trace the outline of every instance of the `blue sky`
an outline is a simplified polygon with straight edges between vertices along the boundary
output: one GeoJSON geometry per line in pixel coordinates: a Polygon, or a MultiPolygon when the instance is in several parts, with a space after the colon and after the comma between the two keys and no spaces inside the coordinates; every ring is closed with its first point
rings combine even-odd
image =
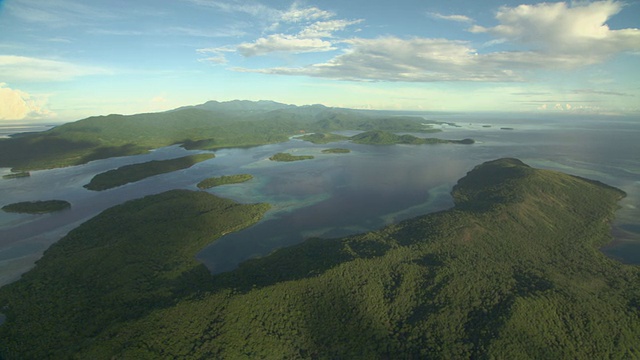
{"type": "Polygon", "coordinates": [[[321,103],[330,106],[358,108],[448,111],[486,111],[563,113],[640,114],[640,1],[577,1],[541,3],[503,0],[392,1],[360,0],[344,1],[124,0],[0,0],[0,121],[70,121],[98,114],[153,112],[211,100],[264,99],[299,105],[321,103]]]}

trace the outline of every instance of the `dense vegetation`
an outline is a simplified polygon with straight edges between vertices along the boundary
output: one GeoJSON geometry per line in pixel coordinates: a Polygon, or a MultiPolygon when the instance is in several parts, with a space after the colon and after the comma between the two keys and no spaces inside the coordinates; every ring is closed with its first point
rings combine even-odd
{"type": "Polygon", "coordinates": [[[236,175],[232,175],[216,177],[208,178],[198,183],[197,187],[201,189],[206,189],[217,186],[228,184],[233,184],[245,182],[250,180],[254,177],[249,174],[238,174],[236,175]]]}
{"type": "MultiPolygon", "coordinates": [[[[175,190],[128,202],[110,209],[72,231],[48,250],[33,270],[23,276],[21,280],[0,289],[4,313],[8,316],[8,322],[0,327],[0,344],[2,355],[8,359],[39,359],[66,358],[81,350],[102,348],[102,342],[91,341],[95,336],[111,334],[124,341],[133,341],[143,346],[135,338],[125,339],[120,337],[128,326],[163,309],[175,308],[183,301],[196,296],[207,287],[210,277],[208,270],[193,258],[201,248],[225,233],[243,228],[256,222],[268,208],[266,204],[243,205],[202,192],[175,190]]],[[[92,356],[79,358],[96,358],[92,356]]]]}
{"type": "Polygon", "coordinates": [[[444,144],[448,143],[459,144],[472,144],[476,141],[472,139],[454,140],[450,140],[434,138],[420,138],[409,134],[399,135],[385,131],[376,130],[372,130],[355,135],[349,138],[352,142],[360,144],[381,145],[404,144],[418,145],[421,144],[444,144]]]}
{"type": "Polygon", "coordinates": [[[9,167],[19,170],[43,169],[76,165],[99,159],[144,153],[152,149],[180,143],[187,149],[215,149],[227,147],[253,146],[287,141],[291,135],[307,132],[329,132],[339,130],[378,130],[413,132],[435,131],[421,117],[394,117],[375,115],[347,109],[329,108],[319,105],[298,107],[271,102],[251,102],[233,101],[225,103],[209,102],[200,106],[188,107],[160,113],[140,114],[128,116],[119,115],[97,116],[59,126],[45,132],[26,134],[8,139],[0,139],[0,167],[9,167]]]}
{"type": "Polygon", "coordinates": [[[19,213],[37,214],[41,214],[59,211],[70,208],[72,206],[69,202],[62,200],[47,200],[45,201],[36,201],[20,202],[6,205],[2,207],[2,210],[6,212],[19,213]]]}
{"type": "Polygon", "coordinates": [[[326,144],[332,142],[336,142],[350,139],[346,136],[329,133],[312,133],[299,137],[299,139],[311,142],[315,144],[326,144]]]}
{"type": "Polygon", "coordinates": [[[341,148],[331,148],[327,149],[324,149],[320,152],[325,153],[350,153],[350,151],[349,149],[341,148]]]}
{"type": "Polygon", "coordinates": [[[477,166],[453,188],[455,208],[413,219],[373,232],[341,239],[314,239],[247,262],[234,271],[212,276],[192,259],[197,249],[226,231],[248,225],[264,211],[263,206],[239,205],[201,193],[175,191],[134,201],[108,210],[78,228],[48,250],[34,269],[17,282],[0,289],[0,307],[8,319],[0,328],[0,353],[7,358],[150,359],[189,358],[279,358],[582,359],[630,359],[640,357],[640,269],[636,266],[623,265],[602,255],[597,248],[610,240],[609,223],[623,192],[600,183],[545,170],[535,170],[514,159],[502,159],[477,166]]]}
{"type": "Polygon", "coordinates": [[[3,179],[13,179],[29,177],[31,176],[29,172],[14,172],[9,174],[3,175],[3,179]]]}
{"type": "Polygon", "coordinates": [[[314,159],[314,156],[308,155],[294,155],[287,153],[277,153],[270,157],[269,156],[269,160],[274,161],[284,162],[288,162],[304,160],[314,159]]]}
{"type": "Polygon", "coordinates": [[[99,191],[117,187],[129,183],[135,182],[153,176],[188,168],[199,162],[213,158],[215,154],[197,154],[166,160],[155,160],[147,162],[123,166],[119,168],[111,170],[98,174],[92,178],[90,182],[84,186],[86,189],[99,191]]]}

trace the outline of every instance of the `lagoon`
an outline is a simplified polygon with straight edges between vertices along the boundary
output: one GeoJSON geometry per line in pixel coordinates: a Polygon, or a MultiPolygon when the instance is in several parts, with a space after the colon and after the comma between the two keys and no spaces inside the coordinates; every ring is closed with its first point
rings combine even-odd
{"type": "MultiPolygon", "coordinates": [[[[480,163],[502,157],[515,157],[534,167],[553,169],[603,182],[626,191],[628,196],[621,201],[613,232],[618,240],[604,249],[606,254],[630,263],[640,263],[640,146],[637,141],[640,135],[640,119],[625,117],[545,117],[487,114],[442,116],[428,119],[457,123],[460,127],[443,125],[443,133],[413,135],[450,139],[473,138],[477,144],[403,145],[386,146],[358,145],[346,141],[317,145],[294,138],[285,143],[238,149],[222,149],[215,152],[216,157],[184,170],[156,176],[102,192],[91,192],[82,187],[96,174],[125,165],[153,160],[162,160],[203,152],[185,150],[177,146],[158,149],[148,154],[94,161],[84,165],[59,169],[33,171],[30,178],[0,180],[0,206],[11,203],[55,198],[69,201],[73,208],[61,213],[34,215],[0,213],[0,284],[8,283],[30,268],[46,248],[76,226],[110,207],[128,200],[177,188],[197,190],[197,183],[209,177],[250,173],[254,178],[246,183],[219,186],[206,191],[244,203],[267,202],[273,206],[261,222],[240,232],[227,234],[200,252],[198,258],[214,272],[230,270],[247,258],[266,255],[278,248],[291,245],[310,237],[338,237],[379,228],[387,224],[453,206],[449,192],[458,179],[480,163]],[[313,160],[292,162],[274,162],[267,159],[278,152],[314,156],[313,160]],[[323,154],[321,150],[334,147],[350,149],[350,154],[323,154]],[[502,126],[515,129],[504,132],[502,126]]],[[[0,169],[0,175],[9,173],[9,169],[0,169]]]]}

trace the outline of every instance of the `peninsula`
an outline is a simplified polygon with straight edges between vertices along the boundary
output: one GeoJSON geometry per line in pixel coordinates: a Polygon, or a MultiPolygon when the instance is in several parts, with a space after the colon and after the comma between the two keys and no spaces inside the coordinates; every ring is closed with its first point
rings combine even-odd
{"type": "Polygon", "coordinates": [[[147,162],[123,166],[119,168],[107,171],[94,176],[89,183],[84,186],[86,189],[98,191],[105,190],[142,180],[149,177],[188,168],[198,163],[215,157],[215,154],[197,154],[166,160],[155,160],[147,162]]]}
{"type": "Polygon", "coordinates": [[[453,186],[454,208],[408,220],[373,232],[336,239],[312,239],[241,264],[236,270],[213,276],[193,258],[200,249],[223,234],[249,225],[260,219],[267,205],[242,205],[202,192],[178,190],[131,201],[110,209],[81,225],[47,250],[35,267],[18,281],[0,289],[0,306],[7,319],[0,327],[0,356],[6,358],[274,358],[425,358],[448,359],[491,358],[639,358],[640,325],[640,268],[615,262],[597,250],[611,240],[609,224],[624,192],[597,182],[552,171],[534,169],[515,159],[498,159],[477,166],[453,186]]]}

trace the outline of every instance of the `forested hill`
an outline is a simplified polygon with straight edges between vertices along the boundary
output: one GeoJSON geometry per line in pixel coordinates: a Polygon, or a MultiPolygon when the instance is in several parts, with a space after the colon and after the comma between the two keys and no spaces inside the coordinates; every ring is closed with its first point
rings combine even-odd
{"type": "MultiPolygon", "coordinates": [[[[640,357],[640,269],[606,258],[597,248],[611,240],[609,223],[623,193],[607,185],[547,170],[536,170],[514,159],[502,159],[479,165],[458,182],[453,191],[455,208],[398,223],[375,232],[339,239],[313,239],[245,263],[234,271],[210,277],[202,265],[194,266],[191,259],[202,243],[204,227],[187,215],[209,209],[230,220],[243,213],[241,208],[217,203],[214,197],[200,197],[188,192],[163,194],[133,201],[107,211],[79,227],[47,251],[37,266],[20,281],[0,289],[0,307],[8,319],[0,328],[0,353],[7,358],[77,358],[106,359],[221,358],[376,359],[380,358],[479,359],[631,359],[640,357]],[[193,196],[199,199],[192,207],[180,199],[193,196]],[[154,247],[136,247],[137,242],[153,242],[154,247]],[[121,226],[109,226],[125,219],[121,226]]],[[[207,221],[216,224],[214,212],[205,212],[207,221]]]]}
{"type": "Polygon", "coordinates": [[[425,120],[419,117],[377,115],[348,109],[330,108],[321,105],[299,106],[288,105],[267,101],[252,102],[248,101],[234,101],[221,103],[213,101],[200,105],[181,108],[167,112],[131,115],[127,116],[119,115],[97,116],[62,125],[45,132],[19,135],[9,139],[0,139],[0,167],[10,167],[16,170],[33,170],[76,165],[99,159],[144,153],[152,149],[179,143],[189,149],[214,149],[226,147],[252,146],[287,141],[290,136],[303,132],[349,130],[379,130],[417,132],[434,130],[423,124],[425,120]]]}

